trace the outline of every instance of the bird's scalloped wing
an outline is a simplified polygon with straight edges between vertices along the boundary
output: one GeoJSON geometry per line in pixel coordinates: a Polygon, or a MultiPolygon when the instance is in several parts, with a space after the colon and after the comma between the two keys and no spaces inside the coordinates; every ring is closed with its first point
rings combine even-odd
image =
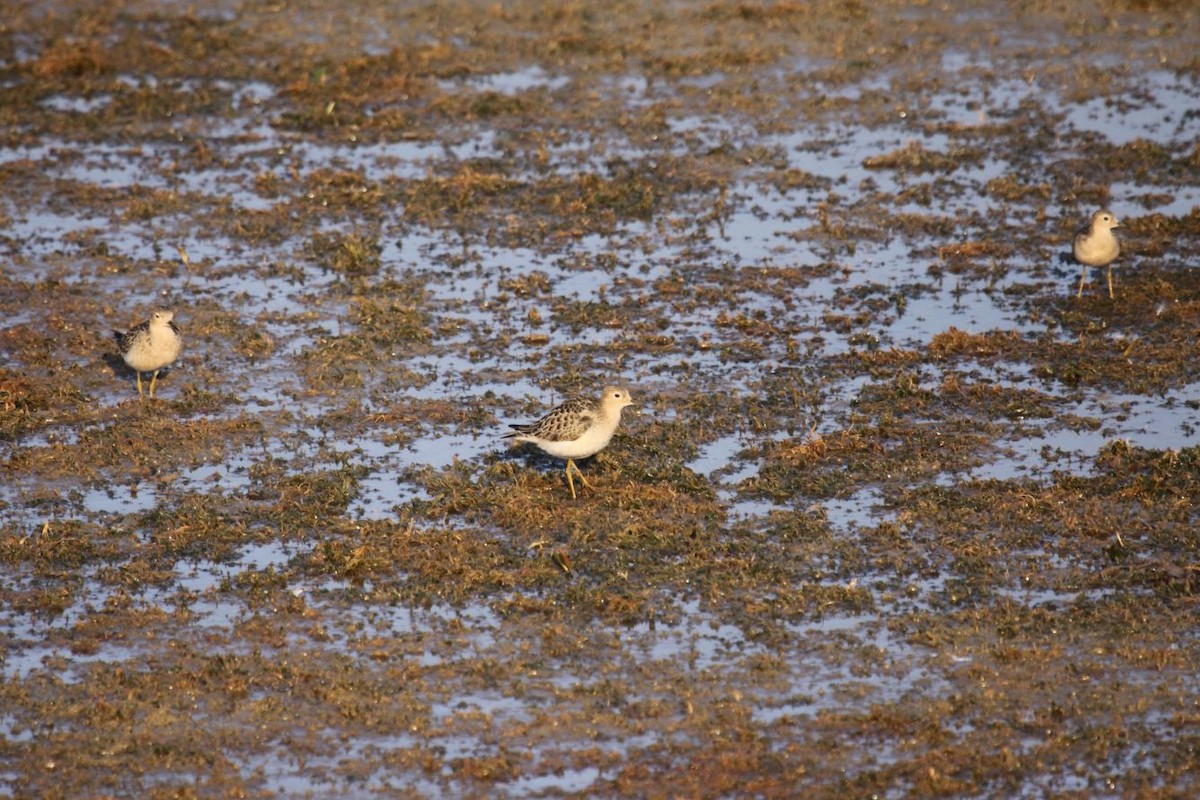
{"type": "Polygon", "coordinates": [[[571,410],[563,408],[543,421],[545,423],[535,434],[547,441],[573,441],[583,436],[591,426],[595,418],[594,414],[590,409],[580,410],[571,410]]]}

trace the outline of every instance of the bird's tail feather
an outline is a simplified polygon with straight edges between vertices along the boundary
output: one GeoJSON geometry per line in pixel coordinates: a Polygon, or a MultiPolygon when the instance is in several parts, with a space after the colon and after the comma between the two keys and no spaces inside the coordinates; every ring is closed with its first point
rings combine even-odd
{"type": "Polygon", "coordinates": [[[509,427],[514,429],[510,432],[502,434],[501,438],[509,439],[510,438],[514,438],[522,434],[528,433],[532,426],[528,424],[514,424],[510,423],[509,427]]]}

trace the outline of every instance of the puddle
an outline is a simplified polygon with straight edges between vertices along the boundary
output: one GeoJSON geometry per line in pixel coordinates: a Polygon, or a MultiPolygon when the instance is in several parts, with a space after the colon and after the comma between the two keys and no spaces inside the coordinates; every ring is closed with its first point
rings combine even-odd
{"type": "MultiPolygon", "coordinates": [[[[565,86],[569,79],[563,76],[552,75],[538,66],[510,72],[473,76],[465,81],[465,85],[476,91],[494,91],[506,94],[517,94],[540,89],[553,90],[565,86]]],[[[456,92],[459,88],[454,82],[443,82],[443,89],[456,92]]]]}
{"type": "Polygon", "coordinates": [[[881,521],[883,515],[884,499],[880,490],[874,487],[870,487],[858,491],[846,498],[825,498],[820,501],[820,507],[834,530],[842,531],[868,527],[881,521]]]}
{"type": "Polygon", "coordinates": [[[1119,182],[1112,185],[1111,190],[1114,197],[1122,198],[1123,204],[1140,206],[1137,211],[1145,211],[1172,217],[1184,217],[1193,212],[1200,206],[1200,188],[1183,186],[1171,188],[1132,183],[1119,182]]]}
{"type": "Polygon", "coordinates": [[[1139,139],[1166,144],[1187,140],[1194,136],[1194,126],[1187,112],[1200,104],[1200,85],[1186,76],[1164,71],[1152,71],[1138,76],[1135,91],[1118,93],[1078,103],[1063,103],[1062,108],[1069,125],[1081,131],[1101,134],[1118,147],[1139,139]]]}
{"type": "Polygon", "coordinates": [[[81,505],[83,510],[88,513],[134,513],[155,508],[159,501],[158,495],[152,486],[134,484],[129,486],[109,486],[93,489],[84,494],[81,505]]]}
{"type": "Polygon", "coordinates": [[[764,651],[761,647],[748,642],[743,632],[734,626],[722,623],[701,611],[697,601],[687,601],[681,604],[682,619],[678,625],[660,626],[653,630],[642,629],[641,636],[625,635],[626,643],[641,651],[643,660],[650,662],[686,663],[693,670],[705,670],[764,651]]]}

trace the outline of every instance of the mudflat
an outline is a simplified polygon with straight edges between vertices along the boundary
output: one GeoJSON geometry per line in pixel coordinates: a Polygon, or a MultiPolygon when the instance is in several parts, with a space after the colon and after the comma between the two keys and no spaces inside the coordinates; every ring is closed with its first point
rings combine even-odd
{"type": "Polygon", "coordinates": [[[1188,2],[914,3],[404,3],[319,3],[33,3],[5,9],[0,45],[0,794],[18,797],[1195,797],[1198,785],[1200,528],[1200,190],[1198,13],[1188,2]],[[590,486],[572,501],[559,460],[501,442],[507,422],[533,420],[571,394],[592,396],[609,383],[637,398],[606,450],[579,465],[590,486]],[[185,348],[143,401],[110,336],[169,306],[185,348]],[[1100,207],[1121,218],[1113,299],[1097,270],[1079,298],[1070,237],[1100,207]]]}

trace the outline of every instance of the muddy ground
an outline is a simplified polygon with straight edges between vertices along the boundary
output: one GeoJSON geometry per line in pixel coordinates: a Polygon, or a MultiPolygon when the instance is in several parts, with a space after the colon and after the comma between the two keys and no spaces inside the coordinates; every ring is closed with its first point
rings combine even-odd
{"type": "Polygon", "coordinates": [[[204,8],[172,3],[8,3],[0,27],[0,791],[13,797],[1193,797],[1200,793],[1200,513],[1200,182],[1200,20],[1192,2],[744,3],[341,3],[230,3],[204,8]],[[560,461],[499,441],[507,422],[533,420],[567,395],[625,384],[639,405],[605,452],[581,465],[593,488],[571,501],[560,461]],[[169,304],[185,334],[185,353],[143,402],[110,337],[169,304]],[[1073,230],[1102,205],[1119,216],[1124,247],[1110,299],[1103,275],[1064,261],[1073,230]]]}

